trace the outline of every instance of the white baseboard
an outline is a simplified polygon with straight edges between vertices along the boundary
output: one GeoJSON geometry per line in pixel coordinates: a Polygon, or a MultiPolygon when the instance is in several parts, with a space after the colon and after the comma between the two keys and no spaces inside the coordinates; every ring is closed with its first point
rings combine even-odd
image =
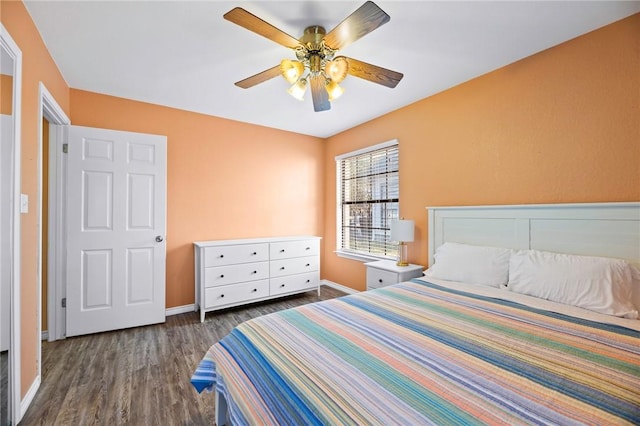
{"type": "Polygon", "coordinates": [[[360,292],[358,291],[353,289],[337,283],[327,280],[322,279],[324,280],[321,280],[321,285],[325,285],[329,287],[331,287],[348,294],[355,294],[360,292]]]}
{"type": "Polygon", "coordinates": [[[20,406],[20,416],[18,422],[22,419],[26,413],[29,407],[36,395],[41,383],[41,376],[37,376],[22,400],[21,399],[20,406]]]}
{"type": "Polygon", "coordinates": [[[191,304],[189,305],[184,305],[176,307],[168,308],[165,311],[165,316],[169,316],[186,313],[194,312],[195,310],[195,304],[191,304]]]}
{"type": "Polygon", "coordinates": [[[48,341],[48,331],[46,330],[44,331],[42,331],[41,336],[41,340],[46,341],[48,341]]]}

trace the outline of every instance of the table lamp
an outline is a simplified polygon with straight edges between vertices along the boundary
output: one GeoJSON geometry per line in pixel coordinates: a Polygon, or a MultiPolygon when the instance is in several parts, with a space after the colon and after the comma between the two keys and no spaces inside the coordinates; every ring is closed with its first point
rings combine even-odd
{"type": "Polygon", "coordinates": [[[414,221],[412,220],[397,219],[390,221],[390,240],[398,242],[398,255],[397,266],[408,266],[407,257],[407,242],[412,242],[414,239],[414,221]]]}

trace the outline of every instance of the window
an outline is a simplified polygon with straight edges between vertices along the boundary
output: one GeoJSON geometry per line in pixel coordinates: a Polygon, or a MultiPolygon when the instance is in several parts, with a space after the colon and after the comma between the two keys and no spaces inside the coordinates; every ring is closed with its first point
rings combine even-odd
{"type": "Polygon", "coordinates": [[[398,246],[390,241],[389,220],[398,218],[399,198],[399,182],[398,141],[394,140],[375,146],[336,157],[338,209],[337,213],[338,253],[348,257],[353,256],[357,258],[384,257],[396,257],[398,246]]]}

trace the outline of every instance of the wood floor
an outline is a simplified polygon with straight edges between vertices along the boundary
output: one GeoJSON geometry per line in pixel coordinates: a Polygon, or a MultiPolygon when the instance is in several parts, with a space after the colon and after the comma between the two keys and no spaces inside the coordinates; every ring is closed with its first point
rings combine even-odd
{"type": "Polygon", "coordinates": [[[320,298],[315,291],[272,301],[207,314],[204,324],[199,322],[199,314],[195,312],[167,317],[166,323],[157,325],[71,338],[42,345],[42,384],[20,425],[212,425],[214,421],[214,395],[209,393],[198,394],[190,384],[190,377],[207,349],[238,324],[251,318],[288,308],[345,295],[339,291],[323,285],[320,298]]]}

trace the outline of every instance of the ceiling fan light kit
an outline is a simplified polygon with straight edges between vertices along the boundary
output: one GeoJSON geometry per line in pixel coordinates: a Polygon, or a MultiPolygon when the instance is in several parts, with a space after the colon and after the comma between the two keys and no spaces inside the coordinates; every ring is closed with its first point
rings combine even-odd
{"type": "Polygon", "coordinates": [[[326,85],[326,89],[329,97],[329,101],[332,101],[339,98],[344,93],[344,89],[338,85],[335,81],[329,79],[326,85]]]}
{"type": "Polygon", "coordinates": [[[330,109],[330,102],[341,96],[345,90],[339,85],[349,74],[391,88],[395,87],[402,78],[403,74],[343,56],[334,56],[338,51],[389,21],[390,17],[372,1],[367,1],[328,33],[323,27],[316,25],[307,27],[300,39],[296,39],[240,7],[236,7],[224,15],[225,19],[295,51],[296,60],[284,59],[276,66],[234,84],[246,89],[280,75],[291,85],[287,92],[299,100],[303,100],[306,89],[310,83],[314,108],[316,112],[330,109]]]}
{"type": "Polygon", "coordinates": [[[304,66],[302,62],[287,59],[283,59],[281,62],[280,69],[283,77],[291,84],[296,83],[301,77],[304,71],[304,66]]]}
{"type": "Polygon", "coordinates": [[[339,56],[330,61],[328,61],[325,67],[325,73],[333,82],[339,83],[343,81],[346,77],[348,73],[348,63],[347,59],[343,56],[339,56]]]}
{"type": "Polygon", "coordinates": [[[301,78],[292,85],[287,91],[291,96],[300,101],[304,101],[304,95],[306,91],[307,83],[307,79],[301,78]]]}

